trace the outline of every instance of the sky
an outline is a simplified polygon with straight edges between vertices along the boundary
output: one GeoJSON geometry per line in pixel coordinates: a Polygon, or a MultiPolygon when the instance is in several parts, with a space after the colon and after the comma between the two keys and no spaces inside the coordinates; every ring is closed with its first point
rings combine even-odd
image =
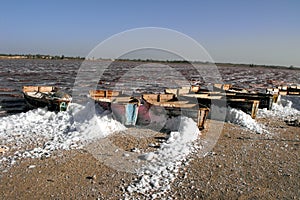
{"type": "Polygon", "coordinates": [[[184,1],[168,0],[160,1],[156,0],[148,1],[137,0],[115,1],[88,0],[84,1],[68,0],[63,1],[29,0],[25,1],[17,0],[2,0],[0,6],[0,53],[23,54],[44,54],[86,57],[98,44],[116,34],[130,29],[146,27],[158,27],[170,29],[180,32],[192,38],[202,45],[215,62],[223,62],[294,66],[300,66],[300,0],[254,0],[250,1],[230,0],[226,1],[218,0],[197,0],[184,1]]]}

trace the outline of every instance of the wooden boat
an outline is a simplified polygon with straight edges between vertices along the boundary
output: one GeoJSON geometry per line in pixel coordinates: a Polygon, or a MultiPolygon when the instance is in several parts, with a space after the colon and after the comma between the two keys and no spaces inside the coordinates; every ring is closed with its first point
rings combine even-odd
{"type": "Polygon", "coordinates": [[[89,93],[90,98],[92,99],[99,105],[104,109],[112,112],[115,119],[119,121],[123,124],[127,126],[135,126],[137,121],[138,113],[140,102],[137,98],[121,95],[120,92],[116,91],[106,90],[90,90],[89,93]]]}
{"type": "Polygon", "coordinates": [[[60,90],[59,88],[51,86],[23,86],[23,94],[29,108],[47,107],[49,111],[66,111],[68,107],[68,106],[72,99],[71,96],[60,90]]]}
{"type": "Polygon", "coordinates": [[[120,99],[120,93],[119,91],[103,90],[90,90],[89,93],[89,97],[92,99],[104,109],[107,110],[111,110],[111,105],[112,101],[117,100],[116,98],[120,99]]]}
{"type": "Polygon", "coordinates": [[[242,99],[244,99],[248,101],[259,101],[259,108],[261,109],[266,108],[269,110],[271,110],[274,102],[274,95],[259,93],[240,93],[230,92],[226,92],[226,96],[227,100],[242,99]]]}
{"type": "Polygon", "coordinates": [[[300,96],[300,85],[292,85],[288,86],[286,85],[284,86],[279,86],[276,88],[268,88],[267,87],[266,92],[270,94],[285,95],[295,95],[300,96]]]}
{"type": "Polygon", "coordinates": [[[226,95],[220,95],[214,94],[216,95],[200,94],[186,94],[188,95],[183,95],[181,98],[191,101],[196,98],[198,102],[199,105],[203,105],[210,108],[212,104],[217,105],[215,106],[223,107],[228,106],[234,108],[239,109],[250,115],[255,120],[258,109],[260,100],[250,100],[246,98],[240,97],[233,98],[229,98],[228,99],[226,95]]]}
{"type": "Polygon", "coordinates": [[[142,99],[144,103],[145,110],[152,108],[162,108],[167,112],[166,114],[170,117],[184,115],[191,118],[196,122],[199,129],[204,129],[206,120],[209,112],[209,108],[201,106],[196,103],[191,103],[188,101],[180,101],[177,99],[175,94],[142,94],[142,99]]]}

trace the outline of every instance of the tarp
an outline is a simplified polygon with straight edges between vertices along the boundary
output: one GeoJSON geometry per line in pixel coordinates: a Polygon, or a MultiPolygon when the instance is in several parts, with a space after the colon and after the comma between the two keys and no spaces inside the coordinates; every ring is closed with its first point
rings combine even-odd
{"type": "Polygon", "coordinates": [[[126,118],[125,125],[133,125],[133,127],[136,123],[138,114],[138,108],[137,104],[128,103],[127,105],[126,103],[126,118]]]}

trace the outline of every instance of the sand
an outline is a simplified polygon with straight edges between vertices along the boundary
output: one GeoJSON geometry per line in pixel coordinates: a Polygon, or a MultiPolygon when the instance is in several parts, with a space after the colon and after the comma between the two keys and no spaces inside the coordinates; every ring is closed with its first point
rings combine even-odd
{"type": "MultiPolygon", "coordinates": [[[[171,189],[163,197],[171,199],[300,199],[300,169],[299,156],[300,134],[299,127],[289,126],[282,120],[261,118],[259,122],[270,128],[270,134],[258,134],[234,124],[225,123],[221,134],[214,148],[208,152],[204,152],[203,148],[190,155],[190,161],[183,164],[177,177],[171,185],[171,189]]],[[[137,174],[117,170],[98,159],[85,149],[63,151],[57,151],[49,158],[33,159],[27,158],[19,161],[14,165],[0,173],[0,199],[124,199],[127,192],[127,198],[151,199],[141,194],[133,194],[129,197],[126,188],[137,178],[137,174]]],[[[148,143],[159,144],[166,137],[166,133],[154,133],[150,130],[144,131],[151,133],[151,137],[143,138],[132,137],[132,134],[126,134],[127,131],[112,135],[108,138],[112,143],[128,152],[136,147],[146,152],[155,150],[156,146],[149,147],[148,143]]],[[[196,141],[204,146],[208,132],[202,130],[202,136],[196,141]]],[[[91,147],[97,146],[97,141],[90,143],[91,147]]],[[[136,128],[129,128],[127,132],[134,132],[136,128]]],[[[208,128],[212,123],[208,120],[208,128]]],[[[3,156],[7,152],[0,154],[3,156]]]]}

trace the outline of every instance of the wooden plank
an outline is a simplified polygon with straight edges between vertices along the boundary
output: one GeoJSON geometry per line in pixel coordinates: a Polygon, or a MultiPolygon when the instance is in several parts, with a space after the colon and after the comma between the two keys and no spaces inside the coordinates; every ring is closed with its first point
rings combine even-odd
{"type": "Polygon", "coordinates": [[[196,86],[192,85],[190,91],[196,93],[200,90],[200,86],[196,86]]]}
{"type": "Polygon", "coordinates": [[[142,97],[145,100],[151,102],[165,102],[170,101],[175,99],[175,94],[143,94],[142,97]]]}
{"type": "Polygon", "coordinates": [[[198,112],[197,121],[197,125],[200,130],[204,129],[205,127],[205,122],[209,113],[210,109],[209,111],[209,108],[199,108],[198,112]]]}
{"type": "Polygon", "coordinates": [[[227,103],[230,107],[234,108],[239,109],[248,114],[254,119],[255,119],[256,115],[258,110],[259,102],[258,100],[246,100],[244,101],[227,101],[227,103]]]}
{"type": "Polygon", "coordinates": [[[280,89],[279,94],[280,95],[287,95],[287,91],[281,91],[280,89]]]}
{"type": "Polygon", "coordinates": [[[224,84],[214,84],[213,86],[218,89],[222,89],[222,85],[224,84]]]}
{"type": "Polygon", "coordinates": [[[255,119],[258,111],[259,105],[259,101],[253,101],[252,109],[251,114],[251,116],[254,120],[255,119]]]}
{"type": "Polygon", "coordinates": [[[91,97],[106,97],[106,91],[104,90],[90,90],[89,93],[91,97]]]}
{"type": "Polygon", "coordinates": [[[300,92],[289,92],[286,94],[291,95],[300,95],[300,92]]]}
{"type": "Polygon", "coordinates": [[[288,86],[284,85],[286,86],[282,86],[281,89],[282,90],[287,90],[288,88],[288,86]]]}
{"type": "Polygon", "coordinates": [[[165,92],[167,94],[173,94],[177,95],[177,90],[179,89],[165,89],[164,93],[165,92]]]}
{"type": "Polygon", "coordinates": [[[145,101],[158,102],[158,94],[143,94],[142,97],[145,101]]]}
{"type": "Polygon", "coordinates": [[[231,84],[214,84],[214,88],[221,90],[225,90],[225,91],[229,90],[232,86],[231,84]]]}
{"type": "Polygon", "coordinates": [[[198,98],[203,98],[208,97],[209,94],[187,94],[183,95],[183,97],[187,97],[198,98]]]}
{"type": "Polygon", "coordinates": [[[106,93],[106,97],[115,97],[120,95],[120,92],[119,91],[107,90],[106,93]]]}
{"type": "Polygon", "coordinates": [[[48,92],[55,92],[58,88],[51,86],[23,86],[23,92],[41,92],[45,93],[48,92]]]}
{"type": "Polygon", "coordinates": [[[223,86],[223,90],[228,90],[233,86],[230,84],[224,84],[223,86]]]}
{"type": "Polygon", "coordinates": [[[175,95],[173,94],[159,94],[158,97],[158,101],[160,102],[164,102],[169,101],[175,99],[175,95]]]}
{"type": "Polygon", "coordinates": [[[185,94],[188,94],[190,91],[190,87],[183,87],[177,90],[177,96],[185,94]]]}
{"type": "Polygon", "coordinates": [[[23,86],[23,90],[22,88],[23,92],[38,92],[38,88],[39,90],[38,86],[23,86]]]}
{"type": "Polygon", "coordinates": [[[196,106],[198,104],[191,104],[185,103],[181,104],[176,102],[156,102],[152,104],[158,106],[159,106],[167,108],[191,108],[196,106]]]}
{"type": "Polygon", "coordinates": [[[55,89],[55,87],[49,86],[39,86],[38,89],[39,92],[53,92],[55,89]]]}

